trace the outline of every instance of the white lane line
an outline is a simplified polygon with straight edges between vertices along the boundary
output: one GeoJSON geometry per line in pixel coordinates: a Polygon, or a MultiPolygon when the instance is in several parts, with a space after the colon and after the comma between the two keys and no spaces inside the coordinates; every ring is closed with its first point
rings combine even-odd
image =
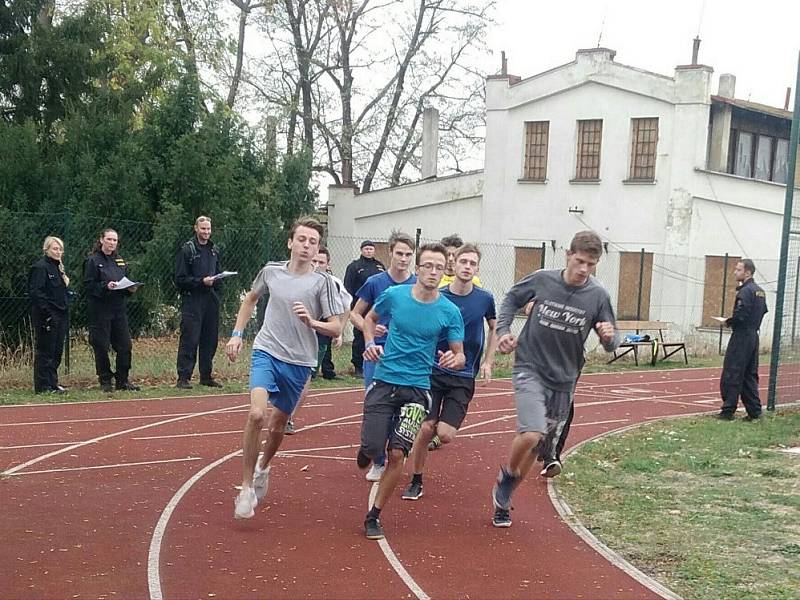
{"type": "Polygon", "coordinates": [[[478,410],[474,410],[476,411],[470,410],[467,415],[487,414],[492,413],[515,411],[515,407],[507,407],[509,408],[496,409],[478,410]]]}
{"type": "Polygon", "coordinates": [[[201,457],[188,457],[179,459],[169,459],[153,461],[123,463],[66,468],[62,468],[46,470],[31,471],[19,472],[10,474],[10,476],[18,477],[30,475],[80,471],[119,468],[125,467],[144,466],[168,463],[185,462],[201,460],[201,457]]]}
{"type": "Polygon", "coordinates": [[[472,438],[490,435],[516,433],[517,430],[511,429],[509,430],[501,430],[485,432],[480,432],[478,433],[458,435],[457,438],[472,438]]]}
{"type": "MultiPolygon", "coordinates": [[[[0,427],[22,426],[35,425],[45,425],[96,422],[142,419],[184,416],[198,414],[202,413],[188,412],[182,412],[178,413],[165,413],[157,414],[135,415],[112,417],[105,417],[81,419],[55,420],[28,422],[0,423],[0,427]]],[[[243,409],[237,406],[235,409],[229,408],[223,409],[232,412],[238,412],[243,409]]],[[[249,404],[245,408],[249,410],[249,404]]]]}
{"type": "MultiPolygon", "coordinates": [[[[213,469],[234,457],[241,454],[241,450],[237,450],[209,464],[187,480],[176,492],[164,508],[153,532],[149,548],[147,565],[148,587],[151,600],[163,600],[163,594],[160,575],[160,555],[163,538],[170,519],[181,500],[195,484],[213,469]]],[[[340,417],[298,429],[299,432],[315,428],[327,423],[353,418],[361,415],[359,413],[340,417]]]]}
{"type": "Polygon", "coordinates": [[[65,446],[74,443],[74,439],[73,441],[36,444],[23,445],[11,446],[4,446],[0,447],[0,450],[13,450],[18,449],[37,448],[46,447],[61,446],[65,446]]]}
{"type": "Polygon", "coordinates": [[[513,414],[507,415],[488,420],[475,423],[461,428],[459,431],[464,431],[475,428],[480,426],[489,424],[510,419],[516,419],[516,412],[513,414]]]}
{"type": "Polygon", "coordinates": [[[348,445],[331,446],[323,447],[313,448],[293,449],[287,450],[284,452],[293,453],[303,453],[329,450],[348,449],[356,448],[360,447],[360,444],[352,444],[348,445]]]}
{"type": "Polygon", "coordinates": [[[221,435],[242,434],[242,429],[234,430],[211,432],[190,433],[184,434],[176,434],[155,436],[137,437],[130,438],[133,440],[140,441],[146,440],[167,439],[195,437],[199,437],[221,435]]]}
{"type": "MultiPolygon", "coordinates": [[[[470,438],[493,435],[516,433],[516,429],[512,429],[508,430],[501,430],[461,435],[459,432],[458,438],[470,438]]],[[[572,427],[590,426],[603,424],[622,423],[628,422],[628,419],[619,419],[615,420],[611,420],[581,423],[573,423],[572,427]]],[[[463,428],[459,431],[462,431],[467,428],[463,428]]]]}
{"type": "MultiPolygon", "coordinates": [[[[389,563],[401,579],[418,600],[430,600],[430,598],[411,576],[402,564],[385,538],[377,540],[380,548],[389,563]]],[[[370,510],[374,502],[378,489],[378,482],[375,482],[371,487],[368,499],[368,510],[370,510]]]]}
{"type": "Polygon", "coordinates": [[[225,412],[231,409],[231,407],[227,407],[218,409],[185,415],[153,423],[149,423],[141,426],[96,437],[92,439],[70,445],[64,448],[34,458],[0,473],[0,475],[11,475],[32,465],[56,456],[84,446],[137,431],[195,417],[197,417],[225,412]]]}
{"type": "Polygon", "coordinates": [[[295,454],[290,452],[285,453],[281,452],[276,453],[276,457],[284,458],[319,459],[323,459],[339,461],[354,461],[357,460],[353,457],[332,456],[322,455],[295,454]]]}

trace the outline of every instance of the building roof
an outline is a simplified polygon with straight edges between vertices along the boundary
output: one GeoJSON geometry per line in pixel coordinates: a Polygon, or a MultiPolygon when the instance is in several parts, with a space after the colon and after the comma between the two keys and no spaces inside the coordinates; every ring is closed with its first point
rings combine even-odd
{"type": "Polygon", "coordinates": [[[723,103],[746,110],[760,113],[779,118],[786,119],[791,121],[793,115],[792,111],[785,110],[780,108],[739,99],[734,99],[716,95],[712,95],[710,99],[714,102],[723,103]]]}

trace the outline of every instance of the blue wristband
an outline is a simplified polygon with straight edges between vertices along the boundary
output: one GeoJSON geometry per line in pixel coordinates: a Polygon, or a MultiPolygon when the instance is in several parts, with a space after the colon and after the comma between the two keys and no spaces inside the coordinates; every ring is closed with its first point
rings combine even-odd
{"type": "Polygon", "coordinates": [[[233,330],[231,334],[231,337],[236,337],[243,338],[244,336],[244,332],[239,330],[233,330]]]}

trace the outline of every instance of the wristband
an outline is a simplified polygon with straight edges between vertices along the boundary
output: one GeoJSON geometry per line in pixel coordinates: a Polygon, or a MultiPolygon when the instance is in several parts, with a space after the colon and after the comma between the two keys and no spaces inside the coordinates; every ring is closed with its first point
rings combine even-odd
{"type": "Polygon", "coordinates": [[[244,336],[244,332],[240,330],[233,330],[231,333],[231,337],[236,337],[243,338],[244,336]]]}
{"type": "Polygon", "coordinates": [[[367,342],[365,346],[365,349],[368,349],[375,346],[376,345],[374,341],[369,341],[371,342],[367,342]]]}

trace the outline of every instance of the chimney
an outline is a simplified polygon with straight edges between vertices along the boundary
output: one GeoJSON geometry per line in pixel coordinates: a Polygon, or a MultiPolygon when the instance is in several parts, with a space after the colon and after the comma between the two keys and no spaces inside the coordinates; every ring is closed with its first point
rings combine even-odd
{"type": "Polygon", "coordinates": [[[697,65],[698,63],[699,49],[701,41],[699,36],[694,38],[693,43],[693,47],[691,65],[697,65]]]}
{"type": "Polygon", "coordinates": [[[433,178],[437,176],[437,166],[439,135],[439,111],[431,107],[424,108],[423,119],[422,146],[422,160],[421,169],[422,179],[433,178]]]}
{"type": "Polygon", "coordinates": [[[501,51],[501,75],[505,76],[508,73],[507,68],[508,62],[507,64],[507,59],[505,51],[501,51]]]}
{"type": "Polygon", "coordinates": [[[732,74],[725,73],[720,75],[718,85],[718,95],[725,98],[733,99],[735,96],[735,91],[736,77],[732,74]]]}
{"type": "Polygon", "coordinates": [[[788,111],[789,110],[791,95],[792,88],[787,86],[786,91],[784,107],[784,110],[788,111]]]}

